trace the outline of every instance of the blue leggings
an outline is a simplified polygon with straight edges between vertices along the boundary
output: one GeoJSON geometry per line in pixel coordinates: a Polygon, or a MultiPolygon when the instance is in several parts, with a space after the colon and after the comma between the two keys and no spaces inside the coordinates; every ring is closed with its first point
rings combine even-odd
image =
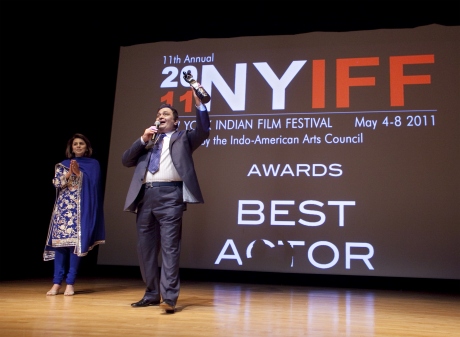
{"type": "Polygon", "coordinates": [[[61,247],[59,248],[55,248],[54,271],[53,284],[57,284],[61,285],[65,277],[66,284],[73,285],[75,282],[81,258],[73,253],[75,247],[61,247]]]}

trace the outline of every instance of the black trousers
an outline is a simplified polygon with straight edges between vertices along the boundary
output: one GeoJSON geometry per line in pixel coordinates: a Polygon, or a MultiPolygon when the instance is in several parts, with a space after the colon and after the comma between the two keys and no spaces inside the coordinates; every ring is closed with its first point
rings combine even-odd
{"type": "Polygon", "coordinates": [[[182,217],[187,205],[183,202],[182,185],[176,186],[155,186],[148,188],[143,187],[140,196],[136,221],[138,240],[138,255],[142,277],[146,285],[144,298],[153,301],[165,301],[171,304],[176,305],[180,289],[179,264],[181,248],[182,217]],[[159,266],[159,256],[161,250],[161,272],[159,266]]]}

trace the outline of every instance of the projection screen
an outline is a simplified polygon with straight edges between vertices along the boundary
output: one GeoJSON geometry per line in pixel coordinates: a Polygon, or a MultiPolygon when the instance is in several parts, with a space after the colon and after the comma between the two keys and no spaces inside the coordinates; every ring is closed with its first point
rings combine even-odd
{"type": "Polygon", "coordinates": [[[137,266],[135,214],[122,211],[134,168],[125,168],[121,162],[122,153],[153,124],[158,107],[164,102],[173,104],[180,112],[180,129],[194,128],[194,110],[191,90],[181,74],[188,69],[212,97],[206,105],[211,118],[211,135],[193,155],[205,202],[204,204],[189,204],[184,215],[181,268],[291,273],[460,279],[460,188],[459,179],[460,155],[459,129],[460,101],[460,27],[430,25],[411,29],[390,29],[344,32],[315,32],[296,35],[246,37],[151,43],[121,47],[113,117],[105,196],[106,244],[99,248],[98,265],[137,266]]]}

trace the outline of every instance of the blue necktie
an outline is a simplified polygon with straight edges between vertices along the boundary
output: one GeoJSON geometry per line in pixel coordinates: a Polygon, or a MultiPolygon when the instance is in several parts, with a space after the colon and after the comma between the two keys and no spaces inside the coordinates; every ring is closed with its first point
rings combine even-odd
{"type": "Polygon", "coordinates": [[[152,174],[159,170],[159,166],[162,149],[163,141],[163,137],[164,139],[165,135],[163,132],[159,137],[152,149],[148,168],[149,170],[152,174]]]}

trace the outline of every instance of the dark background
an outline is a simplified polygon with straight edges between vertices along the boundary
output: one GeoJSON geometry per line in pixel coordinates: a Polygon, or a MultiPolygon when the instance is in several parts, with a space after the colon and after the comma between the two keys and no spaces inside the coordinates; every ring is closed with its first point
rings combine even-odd
{"type": "MultiPolygon", "coordinates": [[[[228,37],[299,34],[318,31],[341,32],[345,31],[402,28],[411,28],[432,24],[460,26],[460,1],[284,1],[276,3],[265,1],[186,1],[21,1],[15,0],[0,2],[1,112],[1,137],[2,141],[1,180],[2,213],[0,239],[1,252],[0,280],[9,280],[46,277],[52,278],[53,262],[43,262],[42,255],[55,195],[51,180],[54,174],[54,165],[64,159],[66,142],[77,131],[89,137],[95,150],[93,156],[100,161],[104,176],[107,167],[110,138],[124,135],[110,135],[120,46],[161,41],[184,41],[201,38],[224,38],[228,37]]],[[[268,275],[264,273],[182,270],[181,277],[208,280],[222,280],[240,282],[294,282],[307,285],[399,288],[455,291],[459,285],[458,280],[445,280],[299,275],[268,275]]],[[[138,267],[110,267],[97,265],[97,248],[82,260],[80,275],[127,276],[139,276],[138,267]]]]}

